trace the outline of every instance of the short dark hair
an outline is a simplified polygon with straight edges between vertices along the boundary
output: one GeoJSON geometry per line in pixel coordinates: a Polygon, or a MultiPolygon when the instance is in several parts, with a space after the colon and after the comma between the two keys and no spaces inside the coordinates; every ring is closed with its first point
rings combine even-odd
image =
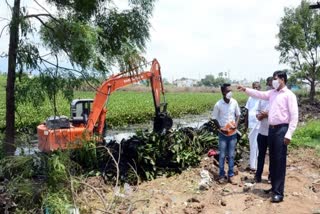
{"type": "Polygon", "coordinates": [[[231,84],[227,83],[225,83],[221,85],[221,92],[223,92],[227,89],[226,88],[231,86],[231,84]]]}
{"type": "Polygon", "coordinates": [[[267,78],[266,81],[267,83],[271,81],[272,81],[273,77],[271,76],[267,78]]]}
{"type": "Polygon", "coordinates": [[[279,78],[284,80],[285,84],[287,83],[287,75],[285,71],[279,70],[277,72],[276,70],[273,74],[273,77],[277,76],[279,78]]]}
{"type": "Polygon", "coordinates": [[[260,82],[256,81],[255,80],[252,84],[252,85],[255,84],[260,84],[260,82]]]}

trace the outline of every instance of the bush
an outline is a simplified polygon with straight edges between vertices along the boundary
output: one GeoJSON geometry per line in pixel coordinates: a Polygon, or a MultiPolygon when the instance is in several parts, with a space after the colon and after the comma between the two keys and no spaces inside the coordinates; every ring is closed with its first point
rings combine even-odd
{"type": "Polygon", "coordinates": [[[297,146],[315,148],[320,154],[320,121],[308,121],[304,126],[298,127],[296,131],[294,133],[291,143],[292,146],[297,146]]]}

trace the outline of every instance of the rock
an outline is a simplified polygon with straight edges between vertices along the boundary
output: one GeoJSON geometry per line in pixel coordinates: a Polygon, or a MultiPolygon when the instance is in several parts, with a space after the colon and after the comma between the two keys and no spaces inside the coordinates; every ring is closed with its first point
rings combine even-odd
{"type": "Polygon", "coordinates": [[[320,214],[320,208],[318,209],[316,209],[312,211],[312,214],[320,214]]]}
{"type": "Polygon", "coordinates": [[[227,204],[225,200],[223,198],[220,203],[222,206],[226,206],[227,204]]]}
{"type": "Polygon", "coordinates": [[[231,190],[226,188],[225,187],[222,191],[226,193],[229,193],[233,191],[231,190]]]}
{"type": "Polygon", "coordinates": [[[244,186],[243,188],[243,192],[248,192],[250,189],[250,187],[248,187],[244,186]]]}
{"type": "Polygon", "coordinates": [[[201,170],[200,174],[201,178],[200,182],[199,183],[199,190],[208,190],[210,188],[212,181],[211,176],[210,178],[209,171],[207,170],[201,170]]]}
{"type": "Polygon", "coordinates": [[[239,174],[239,170],[237,166],[234,166],[234,175],[238,175],[239,174]]]}
{"type": "Polygon", "coordinates": [[[256,184],[249,183],[245,183],[243,188],[243,192],[249,192],[247,191],[252,190],[255,185],[256,184]]]}
{"type": "Polygon", "coordinates": [[[241,181],[245,181],[248,180],[248,177],[246,176],[242,177],[241,176],[241,181]]]}
{"type": "Polygon", "coordinates": [[[317,180],[312,183],[312,184],[311,188],[314,193],[316,193],[320,192],[320,179],[317,180]]]}
{"type": "Polygon", "coordinates": [[[292,195],[295,196],[299,196],[299,193],[295,192],[293,192],[292,195]]]}
{"type": "Polygon", "coordinates": [[[204,190],[208,190],[210,187],[207,183],[203,182],[200,182],[199,185],[199,190],[204,191],[204,190]]]}
{"type": "Polygon", "coordinates": [[[250,188],[256,185],[253,183],[245,183],[245,186],[250,187],[250,188]]]}
{"type": "Polygon", "coordinates": [[[189,202],[193,202],[200,203],[200,200],[196,199],[198,198],[191,197],[193,198],[190,198],[186,201],[189,202]]]}

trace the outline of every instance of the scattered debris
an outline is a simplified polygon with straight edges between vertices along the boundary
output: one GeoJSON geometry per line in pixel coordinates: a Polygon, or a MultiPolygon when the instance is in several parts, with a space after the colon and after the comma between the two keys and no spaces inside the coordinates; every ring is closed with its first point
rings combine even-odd
{"type": "Polygon", "coordinates": [[[243,188],[243,192],[249,192],[247,191],[252,190],[255,185],[256,184],[249,183],[245,183],[243,188]]]}
{"type": "Polygon", "coordinates": [[[202,190],[206,190],[210,188],[212,181],[211,176],[210,178],[209,171],[207,170],[202,169],[200,173],[201,179],[199,183],[199,189],[202,190]]]}

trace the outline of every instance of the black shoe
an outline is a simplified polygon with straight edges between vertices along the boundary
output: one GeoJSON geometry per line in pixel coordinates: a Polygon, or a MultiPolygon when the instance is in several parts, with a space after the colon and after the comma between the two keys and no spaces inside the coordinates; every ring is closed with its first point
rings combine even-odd
{"type": "Polygon", "coordinates": [[[283,196],[279,195],[273,195],[271,201],[273,203],[278,203],[283,201],[283,196]]]}
{"type": "Polygon", "coordinates": [[[261,183],[261,181],[262,181],[260,177],[255,177],[254,180],[256,183],[261,183]]]}
{"type": "Polygon", "coordinates": [[[272,188],[269,189],[265,190],[262,191],[266,194],[272,193],[272,188]]]}

